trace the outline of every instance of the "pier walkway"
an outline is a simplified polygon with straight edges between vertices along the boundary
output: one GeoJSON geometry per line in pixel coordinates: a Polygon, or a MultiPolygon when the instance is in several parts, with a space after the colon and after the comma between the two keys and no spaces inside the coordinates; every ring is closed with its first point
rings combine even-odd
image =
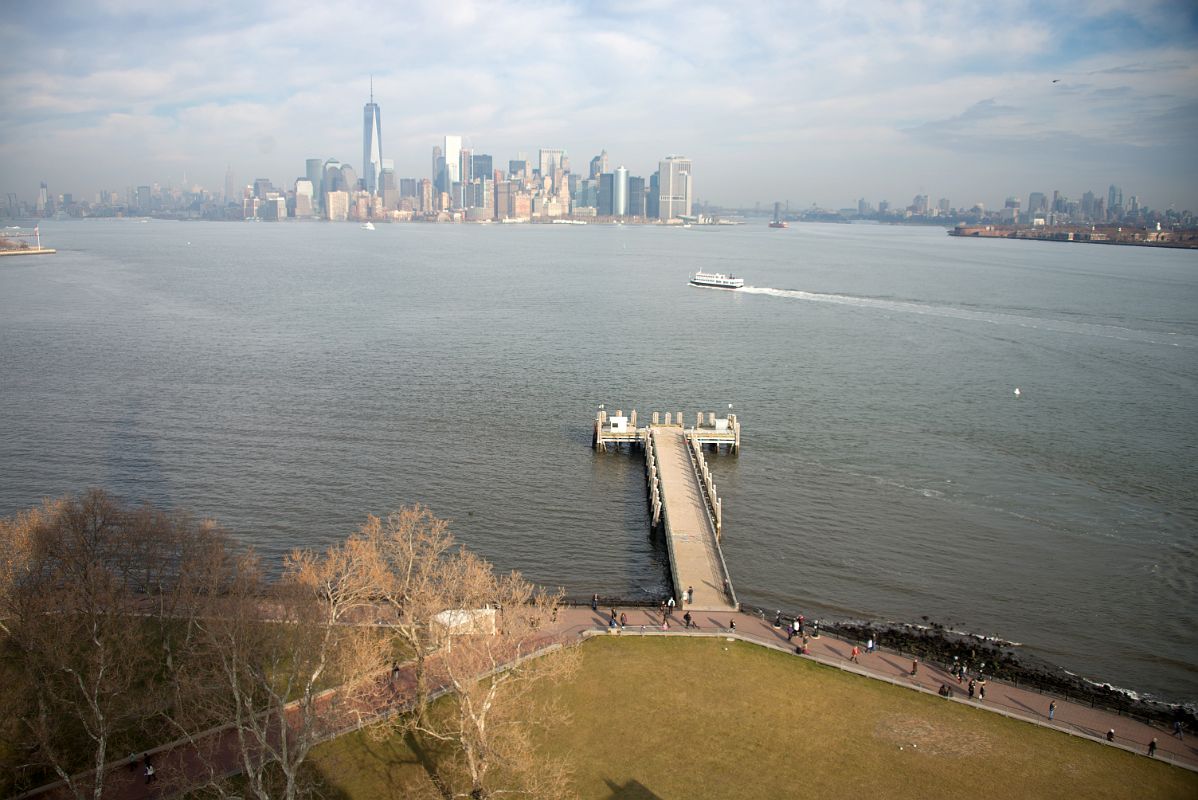
{"type": "Polygon", "coordinates": [[[702,483],[696,472],[687,435],[683,428],[658,426],[649,430],[659,471],[665,533],[676,591],[680,596],[689,588],[694,588],[690,604],[683,604],[684,610],[733,611],[736,606],[702,483]]]}
{"type": "Polygon", "coordinates": [[[618,410],[610,418],[601,406],[594,420],[593,447],[602,453],[611,445],[643,449],[652,526],[663,531],[670,562],[670,575],[680,617],[687,611],[736,611],[739,607],[720,545],[722,534],[722,504],[703,453],[704,447],[716,450],[725,446],[732,455],[740,453],[741,425],[734,413],[718,419],[714,413],[697,413],[693,427],[685,427],[683,413],[652,413],[650,425],[638,428],[636,410],[625,416],[618,410]],[[693,590],[691,598],[687,599],[688,590],[693,590]]]}

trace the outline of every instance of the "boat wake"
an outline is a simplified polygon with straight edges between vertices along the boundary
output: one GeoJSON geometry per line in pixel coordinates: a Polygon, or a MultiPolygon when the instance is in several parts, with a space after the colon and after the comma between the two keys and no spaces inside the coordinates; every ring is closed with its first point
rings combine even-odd
{"type": "Polygon", "coordinates": [[[1140,330],[1111,325],[1075,322],[1063,320],[924,303],[845,295],[751,286],[746,286],[738,291],[744,294],[755,294],[790,299],[847,306],[893,313],[906,313],[979,322],[997,325],[1005,325],[1136,342],[1191,348],[1198,348],[1198,337],[1187,334],[1140,330]]]}

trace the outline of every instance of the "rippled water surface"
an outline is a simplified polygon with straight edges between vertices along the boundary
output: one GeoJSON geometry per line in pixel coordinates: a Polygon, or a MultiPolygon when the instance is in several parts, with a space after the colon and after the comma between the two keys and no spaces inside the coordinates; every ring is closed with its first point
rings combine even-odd
{"type": "Polygon", "coordinates": [[[1198,699],[1198,423],[1198,253],[1087,245],[950,239],[941,229],[825,225],[676,229],[593,226],[380,226],[372,233],[351,225],[90,221],[43,224],[43,236],[57,256],[0,261],[0,514],[97,484],[121,495],[210,514],[267,554],[333,541],[373,513],[420,500],[451,520],[459,537],[497,562],[574,593],[653,594],[664,589],[664,553],[649,539],[639,454],[591,452],[588,427],[597,407],[693,412],[735,406],[746,430],[742,455],[711,460],[725,505],[726,557],[742,600],[770,607],[918,622],[922,617],[1023,642],[1029,650],[1085,675],[1172,698],[1198,699]],[[736,293],[687,287],[687,273],[700,269],[740,273],[750,286],[736,293]]]}

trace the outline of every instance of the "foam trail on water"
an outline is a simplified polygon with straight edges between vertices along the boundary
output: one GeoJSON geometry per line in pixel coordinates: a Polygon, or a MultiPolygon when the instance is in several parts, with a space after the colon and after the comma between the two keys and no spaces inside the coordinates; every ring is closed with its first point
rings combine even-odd
{"type": "Polygon", "coordinates": [[[1137,342],[1190,348],[1198,347],[1198,337],[1187,334],[1138,330],[1118,326],[1075,322],[999,312],[982,311],[958,307],[837,294],[820,293],[763,287],[745,286],[738,292],[807,301],[832,304],[897,313],[907,313],[965,320],[1000,325],[1006,325],[1137,342]]]}

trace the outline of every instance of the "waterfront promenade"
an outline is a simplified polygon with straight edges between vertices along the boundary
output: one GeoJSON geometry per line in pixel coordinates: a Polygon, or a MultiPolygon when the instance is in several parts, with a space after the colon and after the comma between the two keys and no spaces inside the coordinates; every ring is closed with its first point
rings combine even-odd
{"type": "MultiPolygon", "coordinates": [[[[1153,737],[1159,741],[1156,758],[1198,772],[1198,738],[1190,732],[1180,741],[1162,726],[1153,726],[1107,711],[1057,698],[1055,718],[1048,720],[1048,706],[1053,697],[990,679],[985,701],[967,699],[953,676],[933,665],[921,663],[915,676],[911,674],[911,660],[883,648],[872,654],[861,653],[859,665],[848,660],[853,644],[825,635],[809,641],[809,654],[793,656],[935,696],[942,683],[954,688],[955,697],[943,701],[962,703],[1143,755],[1153,737]],[[1106,742],[1105,735],[1114,728],[1115,742],[1106,742]]],[[[709,636],[728,637],[794,654],[794,646],[787,641],[785,628],[779,630],[757,615],[735,612],[692,611],[698,629],[686,630],[676,623],[664,631],[661,616],[656,610],[615,606],[630,619],[623,630],[608,628],[608,605],[596,612],[580,607],[564,608],[538,645],[542,650],[577,644],[592,636],[709,636]]],[[[202,784],[210,774],[233,774],[239,769],[234,735],[230,728],[217,728],[191,741],[181,741],[150,751],[160,780],[147,786],[137,763],[130,769],[128,759],[112,765],[105,779],[104,797],[131,800],[171,797],[202,784]]],[[[382,674],[373,690],[350,698],[337,698],[335,689],[321,699],[330,710],[329,735],[345,733],[400,711],[411,702],[412,674],[405,668],[394,682],[382,674]]],[[[68,798],[65,787],[55,784],[27,793],[21,798],[68,798]]]]}

